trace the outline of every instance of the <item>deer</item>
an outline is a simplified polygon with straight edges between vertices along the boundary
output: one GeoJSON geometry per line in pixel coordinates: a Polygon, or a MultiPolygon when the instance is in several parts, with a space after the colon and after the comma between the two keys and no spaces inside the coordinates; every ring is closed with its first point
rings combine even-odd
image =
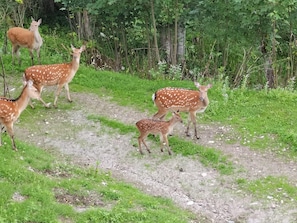
{"type": "Polygon", "coordinates": [[[212,87],[211,83],[205,86],[201,85],[197,82],[193,82],[198,89],[199,90],[194,90],[179,88],[168,87],[157,90],[152,96],[153,101],[158,110],[156,114],[154,114],[153,119],[158,119],[163,120],[166,115],[169,111],[174,111],[178,110],[181,112],[189,112],[188,118],[188,122],[185,134],[189,137],[190,136],[189,131],[190,124],[193,123],[195,135],[196,139],[200,139],[197,134],[196,119],[196,113],[203,113],[209,105],[209,101],[207,91],[212,87]]]}
{"type": "Polygon", "coordinates": [[[172,117],[171,119],[167,121],[148,119],[142,119],[137,122],[136,125],[140,133],[140,136],[138,137],[139,151],[142,156],[144,154],[142,150],[141,145],[143,143],[148,153],[152,153],[145,142],[146,137],[150,134],[159,134],[160,136],[161,148],[161,152],[163,152],[163,146],[166,145],[168,152],[169,155],[173,154],[172,153],[170,148],[169,145],[167,135],[173,130],[174,126],[178,123],[182,123],[182,120],[178,112],[174,112],[172,113],[172,117]]]}
{"type": "Polygon", "coordinates": [[[38,28],[42,21],[42,18],[37,21],[36,21],[32,18],[31,17],[32,21],[29,29],[25,29],[20,27],[16,27],[10,28],[7,32],[7,36],[10,41],[11,41],[12,47],[12,60],[13,66],[15,63],[15,57],[17,57],[19,62],[19,67],[21,64],[19,49],[22,47],[28,48],[31,58],[31,62],[33,66],[34,64],[34,59],[33,50],[36,50],[38,59],[40,65],[40,49],[43,43],[43,41],[39,32],[38,28]]]}
{"type": "MultiPolygon", "coordinates": [[[[26,69],[23,75],[23,81],[33,80],[34,86],[41,92],[44,86],[57,86],[57,89],[55,93],[54,106],[57,109],[57,103],[58,97],[63,87],[65,87],[68,101],[72,102],[69,91],[69,84],[74,77],[79,67],[80,63],[80,58],[81,54],[85,49],[85,45],[83,45],[79,48],[76,48],[71,45],[72,53],[72,61],[68,63],[57,64],[41,65],[37,65],[29,67],[26,69]]],[[[46,108],[49,108],[51,103],[45,103],[40,96],[40,100],[46,108]]],[[[31,102],[31,107],[34,108],[31,102]]]]}
{"type": "MultiPolygon", "coordinates": [[[[9,99],[5,97],[0,97],[0,124],[4,126],[11,139],[12,149],[16,151],[17,151],[17,149],[14,138],[14,132],[13,128],[14,122],[18,119],[21,114],[26,108],[30,100],[31,99],[35,99],[39,100],[40,96],[40,92],[33,86],[33,82],[32,81],[28,81],[23,88],[21,93],[19,97],[16,99],[9,99]]],[[[2,128],[0,128],[0,147],[2,144],[2,128]]]]}

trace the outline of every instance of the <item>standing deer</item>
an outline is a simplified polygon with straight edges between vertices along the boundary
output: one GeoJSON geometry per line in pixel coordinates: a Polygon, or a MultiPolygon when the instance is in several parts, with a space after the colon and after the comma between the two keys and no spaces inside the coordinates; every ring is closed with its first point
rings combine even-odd
{"type": "MultiPolygon", "coordinates": [[[[73,57],[70,63],[57,64],[43,65],[38,65],[32,66],[26,69],[23,76],[24,81],[32,80],[35,86],[41,93],[44,86],[53,86],[57,85],[57,89],[55,93],[54,107],[57,107],[57,103],[58,97],[64,85],[67,93],[68,102],[72,102],[69,91],[69,84],[72,80],[76,73],[79,67],[81,54],[85,49],[84,45],[79,48],[74,48],[71,44],[72,53],[73,57]]],[[[50,103],[46,104],[40,97],[40,100],[44,105],[47,109],[50,105],[50,103]]],[[[33,107],[32,103],[31,105],[32,109],[33,107]]]]}
{"type": "Polygon", "coordinates": [[[141,146],[142,142],[145,146],[148,152],[151,153],[151,152],[145,142],[145,138],[150,134],[160,134],[161,150],[162,153],[163,151],[163,146],[166,145],[169,155],[171,155],[172,154],[169,146],[167,135],[173,130],[173,128],[177,123],[182,122],[182,120],[179,114],[174,112],[172,118],[168,121],[157,120],[149,119],[143,119],[137,122],[136,125],[140,133],[140,136],[138,137],[139,151],[143,156],[143,152],[141,146]]]}
{"type": "MultiPolygon", "coordinates": [[[[0,124],[4,125],[11,139],[12,147],[13,150],[17,151],[16,145],[14,140],[14,136],[13,125],[14,123],[19,117],[22,112],[27,106],[31,98],[34,99],[38,99],[40,98],[40,94],[38,90],[33,86],[33,82],[32,81],[28,81],[24,87],[21,94],[20,95],[17,99],[0,98],[0,124]]],[[[1,137],[2,129],[0,132],[0,146],[2,145],[2,141],[1,137]]]]}
{"type": "Polygon", "coordinates": [[[40,65],[40,49],[43,43],[43,41],[38,30],[39,26],[40,25],[42,20],[40,18],[37,22],[32,17],[32,21],[29,29],[25,29],[20,27],[16,27],[10,28],[7,32],[7,36],[10,41],[11,41],[12,45],[12,56],[13,66],[15,63],[14,57],[18,57],[19,65],[21,65],[20,53],[19,52],[20,47],[24,47],[29,49],[30,54],[32,62],[32,66],[34,63],[33,54],[33,50],[36,50],[38,58],[40,65]]]}
{"type": "Polygon", "coordinates": [[[206,86],[202,86],[197,82],[193,82],[198,89],[199,90],[192,90],[177,88],[169,88],[171,87],[160,89],[152,95],[152,99],[157,107],[158,111],[153,117],[153,119],[163,119],[169,111],[175,111],[177,110],[185,112],[189,112],[187,129],[186,130],[186,135],[189,136],[189,128],[191,121],[194,125],[195,137],[198,139],[196,124],[196,113],[203,113],[206,109],[209,103],[209,100],[207,94],[208,89],[212,87],[211,83],[206,86]]]}

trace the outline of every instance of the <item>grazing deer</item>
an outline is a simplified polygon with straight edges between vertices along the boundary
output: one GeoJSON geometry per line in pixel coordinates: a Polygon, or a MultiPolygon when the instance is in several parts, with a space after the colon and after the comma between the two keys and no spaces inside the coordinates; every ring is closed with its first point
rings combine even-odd
{"type": "MultiPolygon", "coordinates": [[[[24,87],[21,94],[20,95],[17,99],[0,98],[0,123],[5,126],[8,133],[11,139],[12,147],[16,152],[17,150],[16,145],[14,140],[14,136],[13,125],[14,123],[18,118],[22,112],[27,106],[31,98],[34,99],[38,99],[40,98],[40,94],[38,90],[33,86],[33,82],[32,81],[28,81],[24,87]]],[[[1,129],[0,134],[0,147],[2,144],[1,135],[2,131],[1,129]]]]}
{"type": "MultiPolygon", "coordinates": [[[[57,89],[55,93],[54,107],[57,107],[57,100],[60,93],[63,87],[65,87],[67,94],[68,102],[72,102],[69,91],[69,84],[75,75],[79,67],[81,54],[85,49],[84,45],[79,48],[75,48],[71,45],[72,52],[73,58],[70,63],[57,64],[43,65],[38,65],[32,66],[26,69],[23,76],[24,81],[32,80],[35,86],[41,93],[44,86],[53,86],[57,85],[57,89]]],[[[46,104],[40,97],[40,100],[44,105],[47,109],[50,105],[50,103],[46,104]]],[[[33,107],[32,103],[31,105],[32,109],[33,107]]]]}
{"type": "Polygon", "coordinates": [[[40,19],[36,22],[32,17],[32,21],[29,29],[25,29],[20,27],[16,27],[10,28],[7,32],[7,37],[8,37],[12,44],[12,57],[13,65],[15,64],[14,57],[18,57],[19,63],[20,66],[21,64],[20,55],[19,51],[20,47],[25,47],[29,49],[30,54],[32,62],[32,66],[34,63],[33,54],[33,50],[36,50],[38,58],[40,65],[40,49],[43,43],[43,41],[38,30],[39,25],[40,25],[42,20],[40,19]]]}
{"type": "Polygon", "coordinates": [[[152,99],[157,107],[158,111],[153,117],[153,119],[163,119],[169,111],[175,111],[177,110],[185,112],[189,112],[188,123],[186,131],[186,135],[189,136],[189,128],[191,121],[194,126],[195,136],[198,140],[196,124],[196,113],[203,113],[206,109],[209,103],[209,100],[207,94],[208,89],[212,87],[210,83],[206,86],[203,86],[196,82],[194,83],[198,90],[192,90],[177,88],[169,88],[171,87],[160,89],[152,95],[152,99]]]}
{"type": "Polygon", "coordinates": [[[168,150],[169,155],[171,155],[171,152],[168,141],[167,136],[173,129],[173,128],[178,122],[182,122],[182,120],[179,114],[174,112],[172,118],[168,121],[157,120],[149,119],[143,119],[137,122],[136,125],[139,131],[140,131],[140,135],[138,138],[139,150],[142,155],[144,153],[143,152],[141,148],[141,144],[142,142],[145,146],[148,152],[151,153],[151,152],[145,142],[145,138],[150,134],[160,134],[161,150],[162,153],[163,151],[163,146],[166,145],[168,150]]]}

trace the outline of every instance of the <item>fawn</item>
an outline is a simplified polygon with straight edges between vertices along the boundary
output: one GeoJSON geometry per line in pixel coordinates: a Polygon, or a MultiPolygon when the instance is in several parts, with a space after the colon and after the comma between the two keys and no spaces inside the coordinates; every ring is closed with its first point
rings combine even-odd
{"type": "Polygon", "coordinates": [[[7,36],[10,41],[11,41],[12,45],[12,52],[13,66],[15,63],[14,58],[18,56],[19,65],[21,65],[20,55],[19,51],[20,47],[24,47],[28,48],[30,53],[32,64],[33,65],[34,64],[33,55],[33,50],[36,50],[38,58],[40,65],[40,49],[43,43],[43,41],[38,30],[39,26],[40,25],[42,20],[40,19],[36,22],[32,17],[32,21],[29,29],[25,29],[20,27],[16,27],[10,28],[7,32],[7,36]]]}
{"type": "MultiPolygon", "coordinates": [[[[35,99],[39,99],[40,97],[40,92],[33,86],[33,82],[32,81],[28,81],[23,88],[22,92],[18,98],[16,99],[9,99],[4,97],[0,98],[0,123],[5,126],[8,133],[11,139],[12,147],[13,150],[17,151],[16,145],[14,140],[14,136],[13,125],[14,123],[19,117],[22,112],[27,106],[30,100],[30,98],[35,99]]],[[[2,143],[1,137],[2,129],[0,129],[0,131],[0,146],[2,143]]]]}
{"type": "MultiPolygon", "coordinates": [[[[72,102],[69,91],[69,84],[74,77],[79,67],[81,54],[85,49],[84,45],[79,48],[74,48],[71,44],[72,53],[73,57],[70,63],[57,64],[43,65],[38,65],[32,66],[26,69],[23,76],[24,81],[32,80],[35,86],[41,93],[44,86],[52,86],[57,85],[57,89],[55,93],[54,107],[57,107],[57,103],[58,97],[63,87],[65,87],[67,94],[68,102],[72,102]]],[[[46,104],[40,97],[40,100],[47,109],[50,105],[50,103],[46,104]]],[[[31,105],[32,109],[33,107],[32,103],[31,105]]]]}
{"type": "Polygon", "coordinates": [[[140,136],[138,137],[139,151],[142,155],[143,153],[141,146],[142,142],[145,146],[148,152],[151,153],[151,152],[145,142],[145,138],[150,134],[160,134],[161,150],[162,153],[163,151],[163,146],[166,145],[169,155],[173,154],[172,153],[170,149],[167,136],[173,129],[173,128],[177,123],[182,122],[182,120],[179,114],[175,112],[171,113],[173,114],[172,118],[168,121],[155,120],[151,119],[145,119],[139,120],[136,124],[137,127],[140,133],[140,136]]]}
{"type": "Polygon", "coordinates": [[[153,119],[163,119],[169,111],[175,111],[177,110],[185,112],[189,112],[188,123],[186,131],[186,135],[189,136],[189,128],[191,121],[194,125],[195,137],[198,139],[196,124],[196,113],[203,113],[206,109],[209,103],[209,98],[208,100],[207,91],[212,87],[211,83],[206,86],[201,85],[197,82],[193,82],[198,89],[199,90],[191,90],[179,88],[170,88],[170,87],[157,90],[152,96],[152,100],[157,107],[158,111],[153,117],[153,119]]]}

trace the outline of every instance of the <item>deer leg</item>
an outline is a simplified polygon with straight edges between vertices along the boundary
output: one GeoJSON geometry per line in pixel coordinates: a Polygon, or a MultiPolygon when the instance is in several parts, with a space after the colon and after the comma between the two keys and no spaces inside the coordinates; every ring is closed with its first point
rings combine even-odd
{"type": "Polygon", "coordinates": [[[70,95],[69,88],[68,82],[67,84],[66,82],[65,87],[67,93],[67,97],[69,102],[72,102],[70,95]]]}
{"type": "Polygon", "coordinates": [[[171,148],[170,150],[168,139],[166,134],[163,134],[163,144],[165,144],[167,148],[169,156],[170,155],[172,155],[171,148]]]}
{"type": "Polygon", "coordinates": [[[148,152],[148,153],[152,153],[151,152],[144,140],[143,138],[142,141],[146,148],[148,152]]]}
{"type": "Polygon", "coordinates": [[[163,138],[161,133],[160,136],[160,140],[161,148],[161,152],[163,152],[163,147],[165,142],[164,141],[164,135],[163,138]]]}
{"type": "MultiPolygon", "coordinates": [[[[50,106],[50,103],[46,103],[41,97],[42,89],[43,91],[43,86],[37,85],[35,85],[35,86],[40,93],[40,96],[39,101],[41,101],[43,105],[47,108],[51,107],[50,106]]],[[[34,109],[34,107],[32,103],[32,99],[30,99],[30,102],[29,102],[32,109],[34,109]]]]}
{"type": "Polygon", "coordinates": [[[167,111],[161,111],[159,110],[153,117],[154,120],[161,119],[159,120],[163,120],[165,117],[167,113],[167,111]]]}
{"type": "Polygon", "coordinates": [[[40,50],[40,48],[39,48],[36,50],[39,64],[41,64],[40,50]]]}
{"type": "Polygon", "coordinates": [[[185,130],[186,136],[190,137],[189,130],[189,129],[191,122],[191,118],[189,113],[188,117],[188,121],[186,131],[185,130]]]}
{"type": "Polygon", "coordinates": [[[142,135],[142,133],[138,138],[139,146],[139,150],[142,155],[144,154],[141,148],[141,141],[143,143],[146,148],[146,149],[150,154],[151,152],[144,140],[147,136],[147,134],[142,135]]]}
{"type": "Polygon", "coordinates": [[[139,137],[138,137],[139,151],[141,155],[145,155],[144,154],[141,148],[142,139],[139,137]]]}
{"type": "Polygon", "coordinates": [[[16,57],[17,57],[19,65],[20,67],[21,63],[19,49],[20,47],[18,45],[14,45],[12,48],[12,61],[13,65],[15,65],[15,61],[16,57]]]}
{"type": "Polygon", "coordinates": [[[196,113],[194,112],[192,113],[191,111],[190,115],[192,123],[193,123],[195,135],[196,139],[200,139],[200,137],[198,137],[197,133],[196,118],[196,113]]]}
{"type": "Polygon", "coordinates": [[[34,64],[34,60],[33,49],[29,49],[29,51],[31,58],[31,63],[33,67],[34,64]]]}
{"type": "Polygon", "coordinates": [[[17,150],[14,138],[13,127],[13,122],[9,123],[8,124],[6,127],[7,132],[9,135],[11,139],[12,147],[13,150],[17,151],[17,150]]]}
{"type": "MultiPolygon", "coordinates": [[[[58,87],[55,94],[54,105],[55,108],[57,108],[57,104],[58,96],[60,95],[63,85],[58,85],[58,87]]],[[[67,92],[67,89],[66,90],[67,92]]]]}

